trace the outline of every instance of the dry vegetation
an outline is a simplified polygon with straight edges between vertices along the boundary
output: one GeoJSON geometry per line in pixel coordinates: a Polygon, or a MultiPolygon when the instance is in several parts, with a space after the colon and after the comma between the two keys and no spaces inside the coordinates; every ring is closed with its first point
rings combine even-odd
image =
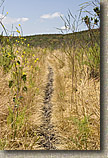
{"type": "MultiPolygon", "coordinates": [[[[16,135],[14,136],[15,129],[11,125],[10,119],[12,119],[12,110],[14,107],[12,99],[13,97],[12,93],[8,85],[8,81],[10,80],[10,75],[11,71],[7,73],[3,73],[3,69],[1,66],[0,76],[1,74],[0,81],[0,126],[1,124],[0,132],[1,130],[0,139],[0,148],[7,150],[38,150],[39,148],[38,143],[37,128],[41,125],[42,117],[41,109],[43,105],[44,91],[46,85],[47,79],[48,65],[50,65],[54,72],[54,90],[52,98],[53,109],[52,110],[51,120],[55,127],[61,140],[56,149],[63,150],[63,149],[70,150],[100,150],[100,85],[99,78],[90,78],[87,66],[83,65],[81,66],[78,61],[74,57],[74,65],[70,61],[70,57],[66,53],[59,49],[51,52],[50,50],[38,48],[32,48],[27,58],[29,62],[28,66],[24,66],[27,76],[27,84],[28,90],[22,94],[24,98],[22,99],[21,103],[19,110],[19,119],[17,123],[16,135]],[[35,64],[34,60],[35,57],[38,57],[39,59],[35,64]],[[72,71],[74,66],[74,72],[72,71]]],[[[71,53],[77,53],[78,51],[74,50],[74,52],[71,48],[71,53]]]]}
{"type": "MultiPolygon", "coordinates": [[[[100,31],[98,28],[95,32],[92,28],[92,24],[97,26],[100,21],[100,11],[99,7],[95,5],[93,9],[95,13],[94,17],[84,16],[83,21],[88,26],[88,31],[76,33],[74,32],[70,37],[69,33],[65,36],[53,36],[23,37],[21,33],[22,29],[21,25],[18,26],[16,32],[18,36],[14,37],[8,34],[6,29],[0,20],[0,23],[6,36],[0,36],[0,150],[67,150],[100,150],[100,43],[99,39],[100,31]],[[38,44],[43,46],[41,47],[37,47],[38,43],[34,44],[39,38],[44,39],[45,43],[38,44]]],[[[74,18],[74,21],[71,29],[75,29],[75,24],[79,24],[69,11],[68,18],[62,19],[67,27],[67,28],[71,27],[70,19],[74,18]]],[[[83,11],[83,5],[80,10],[83,11]]]]}
{"type": "Polygon", "coordinates": [[[3,68],[2,66],[0,69],[0,96],[0,128],[0,141],[0,148],[2,149],[11,150],[20,149],[18,150],[28,149],[32,149],[33,143],[34,145],[36,140],[37,142],[36,129],[37,126],[39,121],[36,120],[39,119],[39,109],[41,105],[43,98],[43,90],[45,86],[44,81],[45,72],[44,70],[46,66],[44,53],[43,50],[39,49],[34,49],[36,50],[31,49],[32,53],[30,53],[31,57],[29,57],[29,62],[28,66],[25,66],[24,68],[27,75],[27,88],[28,88],[27,92],[21,92],[23,93],[19,96],[23,96],[20,107],[19,108],[19,114],[17,122],[15,117],[16,113],[14,114],[14,110],[13,93],[14,95],[13,90],[10,90],[9,85],[9,81],[11,78],[11,71],[7,73],[4,73],[3,68]],[[12,118],[15,118],[15,124],[17,124],[17,133],[15,137],[14,138],[15,127],[12,128],[12,118]],[[34,60],[35,57],[39,57],[39,62],[35,63],[34,60]],[[35,119],[32,117],[35,116],[35,119]],[[31,118],[33,118],[32,120],[31,122],[31,118]],[[30,63],[33,62],[32,64],[30,63]],[[35,52],[35,56],[34,55],[35,52]]]}
{"type": "Polygon", "coordinates": [[[62,60],[63,58],[64,66],[61,66],[61,64],[56,58],[55,60],[51,57],[52,64],[54,68],[55,72],[55,76],[54,85],[55,89],[52,101],[54,105],[53,110],[53,120],[55,124],[55,125],[62,136],[64,143],[64,147],[63,145],[62,149],[73,150],[99,150],[100,148],[100,84],[99,80],[96,80],[92,78],[88,79],[88,75],[86,66],[83,68],[83,72],[80,68],[76,60],[75,59],[76,69],[73,71],[75,72],[75,76],[73,79],[73,86],[72,83],[72,78],[70,68],[71,70],[68,60],[69,60],[67,56],[58,50],[58,53],[57,51],[53,52],[53,54],[62,60]]]}

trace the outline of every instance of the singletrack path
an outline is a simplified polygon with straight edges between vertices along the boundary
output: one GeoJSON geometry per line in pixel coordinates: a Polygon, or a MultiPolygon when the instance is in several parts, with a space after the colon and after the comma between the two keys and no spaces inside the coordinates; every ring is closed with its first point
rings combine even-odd
{"type": "Polygon", "coordinates": [[[49,65],[48,68],[48,72],[49,70],[47,84],[45,90],[44,105],[42,108],[42,123],[39,128],[38,131],[38,136],[40,137],[39,141],[38,145],[39,143],[40,148],[47,150],[57,150],[56,144],[58,144],[59,136],[57,136],[57,133],[55,129],[54,130],[54,126],[51,122],[52,108],[53,104],[51,102],[51,98],[53,94],[53,70],[49,65]]]}

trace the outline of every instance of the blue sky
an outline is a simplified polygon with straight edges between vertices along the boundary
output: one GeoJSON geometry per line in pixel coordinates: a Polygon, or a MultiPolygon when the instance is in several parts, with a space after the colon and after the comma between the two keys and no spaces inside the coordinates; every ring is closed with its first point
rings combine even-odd
{"type": "MultiPolygon", "coordinates": [[[[13,23],[14,27],[19,25],[20,23],[23,29],[23,34],[26,35],[43,34],[60,33],[60,31],[55,28],[64,28],[64,22],[61,20],[60,15],[64,16],[63,17],[67,15],[68,10],[69,8],[73,15],[78,14],[78,10],[80,9],[79,4],[86,2],[88,1],[86,0],[5,0],[4,4],[3,5],[1,9],[0,7],[0,15],[2,15],[2,10],[4,5],[4,13],[5,15],[7,11],[8,13],[8,15],[4,18],[3,22],[6,27],[11,30],[12,25],[13,23]]],[[[82,30],[87,29],[84,25],[80,25],[79,30],[82,30]]]]}

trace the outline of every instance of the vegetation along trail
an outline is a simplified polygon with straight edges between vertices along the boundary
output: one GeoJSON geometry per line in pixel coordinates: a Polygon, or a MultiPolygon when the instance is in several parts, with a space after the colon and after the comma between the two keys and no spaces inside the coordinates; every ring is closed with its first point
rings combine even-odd
{"type": "MultiPolygon", "coordinates": [[[[63,21],[65,27],[56,29],[61,32],[58,34],[50,34],[31,35],[27,36],[23,35],[23,27],[21,23],[14,27],[8,32],[9,28],[5,27],[3,20],[8,14],[8,12],[0,17],[0,23],[1,27],[0,42],[0,150],[75,150],[100,150],[100,2],[97,0],[80,4],[79,15],[74,15],[69,8],[66,16],[60,16],[63,21]],[[83,30],[79,27],[81,22],[86,26],[83,30]],[[82,14],[85,10],[86,7],[86,14],[82,14]],[[88,11],[89,7],[91,7],[90,13],[88,11]]],[[[0,9],[3,4],[5,0],[1,0],[0,9]]]]}

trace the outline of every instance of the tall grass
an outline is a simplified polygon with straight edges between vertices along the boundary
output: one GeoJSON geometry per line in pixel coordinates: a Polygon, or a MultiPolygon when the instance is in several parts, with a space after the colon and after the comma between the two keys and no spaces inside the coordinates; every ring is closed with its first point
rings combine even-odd
{"type": "MultiPolygon", "coordinates": [[[[9,98],[7,99],[8,101],[5,106],[7,106],[6,109],[7,113],[6,116],[7,116],[4,120],[3,126],[4,128],[3,133],[1,133],[1,138],[0,148],[1,150],[6,149],[32,149],[33,145],[35,145],[38,138],[36,134],[36,128],[34,132],[33,130],[33,126],[32,126],[29,118],[31,114],[28,109],[30,109],[33,107],[32,103],[34,102],[35,94],[38,87],[35,84],[34,78],[35,78],[38,73],[38,63],[40,55],[35,53],[33,49],[30,48],[29,44],[24,44],[25,39],[22,36],[22,29],[20,23],[16,31],[18,35],[18,39],[13,43],[12,39],[12,35],[13,34],[9,35],[4,25],[1,23],[2,26],[7,36],[3,38],[1,35],[0,58],[0,67],[2,75],[3,75],[2,78],[5,76],[8,83],[5,88],[7,89],[8,94],[9,98]],[[32,143],[31,140],[32,136],[34,141],[32,143]],[[32,134],[28,132],[32,129],[32,134]],[[31,91],[32,89],[32,95],[31,93],[30,95],[31,91]]],[[[3,104],[2,101],[1,104],[3,104]]]]}
{"type": "MultiPolygon", "coordinates": [[[[100,85],[99,87],[100,75],[100,41],[94,39],[95,34],[93,34],[92,30],[92,26],[89,17],[86,17],[85,22],[89,30],[88,38],[91,43],[86,43],[82,45],[82,43],[78,43],[77,39],[77,34],[73,34],[74,36],[72,40],[66,39],[61,50],[59,50],[59,53],[53,52],[53,56],[57,59],[56,63],[52,63],[57,66],[58,65],[56,76],[56,90],[59,96],[60,92],[63,88],[65,96],[57,99],[57,104],[59,111],[54,110],[56,116],[61,123],[57,125],[60,131],[64,137],[67,143],[67,147],[65,146],[66,149],[73,150],[100,150],[100,108],[99,93],[100,85]],[[59,66],[61,63],[61,59],[64,63],[61,69],[59,73],[59,66]],[[62,118],[59,119],[57,112],[61,113],[62,118]],[[62,60],[62,55],[64,57],[62,60]],[[61,75],[62,73],[62,77],[60,77],[61,75]],[[65,84],[62,83],[65,82],[65,84]],[[96,133],[93,132],[96,131],[96,133]]],[[[62,16],[62,18],[65,24],[66,28],[70,28],[71,31],[76,31],[79,22],[81,11],[77,22],[77,18],[73,16],[71,12],[69,11],[68,15],[64,20],[62,16]],[[74,20],[72,24],[69,22],[72,17],[74,20]]],[[[97,14],[98,18],[100,15],[98,7],[98,14],[94,8],[93,8],[97,14]]],[[[97,23],[93,23],[93,25],[97,25],[97,23]]],[[[94,21],[97,20],[95,16],[94,21]]],[[[55,99],[57,94],[55,94],[55,99]]]]}
{"type": "Polygon", "coordinates": [[[44,51],[39,48],[38,49],[28,48],[20,46],[19,47],[20,51],[16,53],[18,58],[19,56],[20,61],[16,60],[17,65],[10,68],[9,68],[8,72],[4,71],[3,67],[1,65],[1,75],[3,80],[1,81],[0,86],[1,88],[3,83],[4,84],[3,88],[7,89],[3,93],[2,89],[1,92],[2,98],[0,107],[4,106],[4,108],[0,110],[2,114],[4,110],[3,118],[3,122],[1,122],[3,127],[1,130],[2,132],[0,137],[1,141],[1,147],[0,145],[1,150],[5,149],[9,150],[21,150],[19,149],[26,150],[35,149],[38,139],[37,132],[36,132],[38,125],[37,127],[38,122],[36,123],[35,121],[39,116],[38,112],[40,107],[38,104],[43,101],[42,100],[43,94],[43,89],[42,85],[43,77],[45,72],[43,71],[45,67],[44,61],[45,59],[44,55],[44,51]],[[23,60],[22,54],[24,52],[24,58],[23,60]],[[4,104],[4,99],[6,99],[5,103],[4,104]]]}
{"type": "MultiPolygon", "coordinates": [[[[100,83],[100,41],[95,39],[92,31],[90,18],[86,16],[83,20],[87,26],[89,30],[88,38],[86,40],[90,43],[86,42],[83,46],[82,42],[79,42],[77,35],[75,32],[78,28],[79,22],[81,22],[81,12],[84,8],[82,7],[79,15],[74,17],[69,10],[68,16],[64,20],[66,27],[72,31],[73,35],[72,39],[67,35],[63,44],[62,42],[62,48],[56,49],[56,50],[44,48],[36,48],[32,47],[22,35],[22,28],[20,24],[16,29],[17,37],[12,37],[14,35],[8,34],[7,30],[1,22],[1,24],[7,37],[1,36],[0,55],[0,74],[1,78],[0,83],[1,91],[0,98],[1,96],[0,108],[1,106],[0,115],[1,134],[0,137],[0,150],[34,150],[39,149],[38,145],[37,145],[39,137],[37,135],[37,129],[41,123],[41,110],[43,103],[45,85],[47,77],[46,74],[48,65],[52,66],[54,73],[54,90],[52,98],[53,107],[52,108],[52,120],[62,138],[62,147],[59,147],[59,149],[75,150],[100,150],[100,83]],[[70,21],[71,17],[73,19],[73,23],[71,25],[70,21]]],[[[100,16],[99,11],[94,8],[96,13],[98,17],[100,16]]],[[[96,23],[96,17],[94,17],[94,22],[96,23]]]]}
{"type": "MultiPolygon", "coordinates": [[[[64,51],[59,50],[53,52],[51,57],[53,61],[52,62],[55,72],[55,81],[54,83],[55,89],[52,100],[53,104],[55,105],[53,109],[53,118],[55,125],[56,127],[57,125],[58,130],[64,139],[65,144],[62,149],[73,150],[99,150],[100,146],[100,85],[99,78],[95,77],[90,77],[88,70],[87,65],[84,65],[82,60],[86,60],[86,56],[85,55],[82,59],[81,57],[79,62],[77,58],[74,59],[74,77],[72,81],[72,62],[70,62],[70,59],[64,51]],[[59,61],[62,59],[63,53],[64,55],[65,60],[63,60],[64,64],[64,66],[60,68],[61,62],[59,61]],[[56,60],[58,59],[54,57],[57,56],[60,60],[56,60]]],[[[80,49],[75,50],[76,52],[76,56],[78,53],[82,53],[84,52],[80,49]]],[[[73,49],[71,51],[73,54],[73,49]]]]}

